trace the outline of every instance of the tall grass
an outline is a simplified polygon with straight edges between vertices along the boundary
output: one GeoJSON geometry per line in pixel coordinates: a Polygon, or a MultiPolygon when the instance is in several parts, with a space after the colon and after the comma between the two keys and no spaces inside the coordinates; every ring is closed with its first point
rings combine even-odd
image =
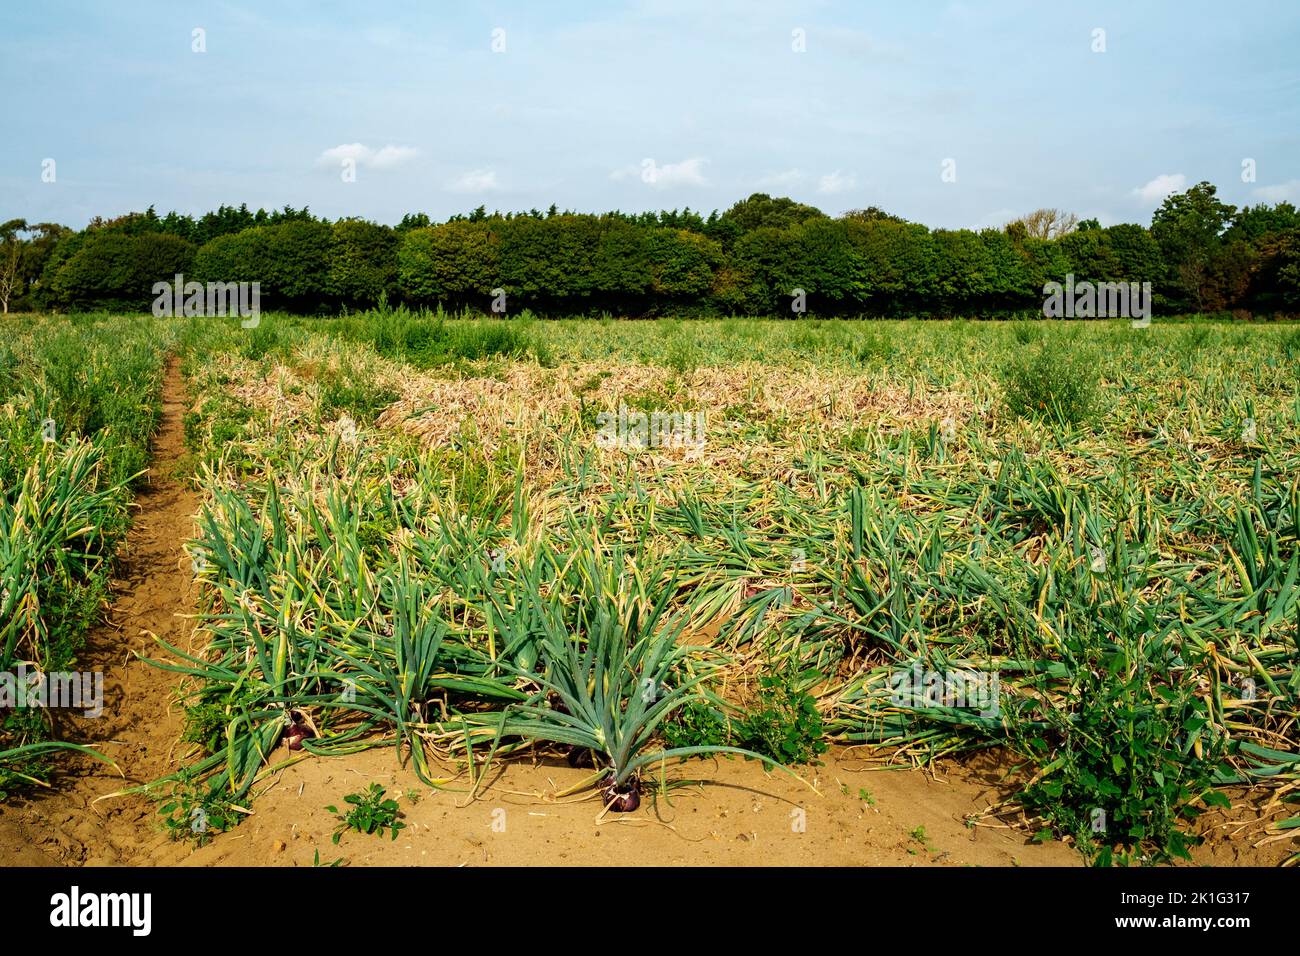
{"type": "Polygon", "coordinates": [[[520,359],[531,356],[545,363],[551,358],[534,329],[534,323],[527,319],[466,318],[449,319],[443,311],[414,311],[404,306],[391,307],[384,303],[373,309],[352,313],[336,319],[315,321],[311,324],[349,341],[368,343],[378,354],[421,368],[432,368],[461,360],[472,361],[493,357],[520,359]]]}

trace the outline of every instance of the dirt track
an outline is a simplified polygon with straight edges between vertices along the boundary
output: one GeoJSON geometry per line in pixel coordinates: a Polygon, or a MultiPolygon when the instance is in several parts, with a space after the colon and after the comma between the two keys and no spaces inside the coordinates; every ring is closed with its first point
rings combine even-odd
{"type": "Polygon", "coordinates": [[[184,454],[185,389],[176,359],[166,368],[161,424],[153,444],[153,466],[138,490],[133,504],[135,512],[113,583],[116,598],[104,621],[90,631],[76,667],[104,672],[104,710],[99,718],[85,718],[76,712],[55,712],[57,737],[93,746],[116,761],[122,773],[89,758],[60,756],[58,765],[68,770],[54,779],[52,788],[0,804],[0,862],[9,865],[89,864],[122,865],[138,862],[154,846],[168,842],[156,825],[155,803],[137,795],[96,801],[100,796],[159,777],[170,769],[169,753],[179,736],[179,718],[170,706],[177,675],[141,662],[132,651],[157,658],[161,651],[151,634],[183,648],[189,644],[191,622],[177,615],[188,611],[192,569],[183,549],[198,507],[198,496],[173,473],[184,454]]]}

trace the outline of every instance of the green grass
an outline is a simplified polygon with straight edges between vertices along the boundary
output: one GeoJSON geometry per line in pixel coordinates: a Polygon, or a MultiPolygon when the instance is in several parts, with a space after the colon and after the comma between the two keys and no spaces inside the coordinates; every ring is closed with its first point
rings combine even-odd
{"type": "Polygon", "coordinates": [[[349,341],[367,343],[380,355],[401,361],[417,368],[427,369],[462,361],[471,362],[492,357],[515,359],[531,356],[546,364],[551,357],[534,331],[534,322],[524,319],[448,320],[443,312],[413,311],[401,306],[394,308],[382,305],[376,308],[328,320],[306,320],[310,327],[322,329],[349,341]]]}

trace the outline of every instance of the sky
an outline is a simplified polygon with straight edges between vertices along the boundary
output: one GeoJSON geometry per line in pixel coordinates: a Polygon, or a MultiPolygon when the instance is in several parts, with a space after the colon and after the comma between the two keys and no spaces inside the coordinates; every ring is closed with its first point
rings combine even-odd
{"type": "Polygon", "coordinates": [[[484,204],[490,210],[724,209],[754,191],[789,196],[834,214],[872,205],[933,227],[994,227],[1039,207],[1053,205],[1102,222],[1147,222],[1166,194],[1209,179],[1232,204],[1300,200],[1300,4],[1294,0],[1069,2],[904,0],[812,3],[759,0],[639,0],[591,2],[141,0],[98,2],[0,0],[0,217],[71,224],[148,208],[200,214],[221,204],[310,207],[318,215],[396,222],[409,211],[440,219],[484,204]]]}

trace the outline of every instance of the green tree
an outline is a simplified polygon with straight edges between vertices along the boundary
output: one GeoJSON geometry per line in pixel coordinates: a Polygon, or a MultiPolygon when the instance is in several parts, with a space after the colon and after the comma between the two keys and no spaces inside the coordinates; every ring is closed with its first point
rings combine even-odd
{"type": "Polygon", "coordinates": [[[891,214],[876,206],[871,206],[864,209],[853,209],[845,212],[839,217],[843,220],[861,222],[886,221],[898,223],[904,223],[908,221],[901,217],[891,214]]]}
{"type": "Polygon", "coordinates": [[[59,261],[51,279],[51,294],[57,304],[72,308],[100,307],[138,309],[146,308],[153,298],[152,287],[157,281],[171,281],[176,274],[188,273],[195,256],[195,245],[179,237],[159,232],[137,233],[107,229],[89,231],[68,258],[59,261]]]}
{"type": "Polygon", "coordinates": [[[55,223],[28,224],[25,231],[27,238],[21,242],[17,281],[11,292],[13,298],[10,303],[11,308],[16,301],[18,308],[31,308],[37,305],[36,296],[44,270],[58,246],[76,233],[66,227],[55,223]]]}
{"type": "Polygon", "coordinates": [[[648,229],[636,226],[616,217],[602,217],[596,225],[598,235],[592,269],[592,291],[610,301],[628,304],[642,297],[652,287],[653,273],[649,259],[648,229]]]}
{"type": "Polygon", "coordinates": [[[799,247],[799,237],[796,230],[773,226],[762,226],[744,233],[736,242],[729,260],[734,271],[733,288],[726,290],[732,306],[754,314],[776,314],[790,317],[794,289],[802,287],[802,251],[799,247]]]}
{"type": "Polygon", "coordinates": [[[446,302],[466,303],[476,298],[483,300],[500,281],[498,238],[488,223],[461,220],[434,227],[413,229],[405,234],[398,249],[399,283],[404,297],[423,303],[446,302]]]}
{"type": "Polygon", "coordinates": [[[703,235],[683,229],[656,228],[649,231],[648,256],[651,272],[651,289],[657,295],[678,300],[698,299],[708,295],[716,275],[725,260],[719,243],[703,235]]]}
{"type": "Polygon", "coordinates": [[[424,213],[408,213],[404,215],[396,228],[398,232],[403,232],[415,229],[429,228],[432,224],[430,217],[424,213]]]}
{"type": "Polygon", "coordinates": [[[1026,291],[1026,272],[1023,259],[1018,253],[1017,248],[1005,232],[995,229],[984,229],[979,234],[979,239],[984,248],[984,260],[988,274],[989,293],[995,306],[1018,306],[1022,304],[1026,291]]]}
{"type": "Polygon", "coordinates": [[[850,239],[845,222],[823,218],[812,218],[793,229],[796,239],[793,279],[808,295],[814,310],[840,311],[859,308],[865,303],[868,289],[866,263],[850,239]]]}
{"type": "Polygon", "coordinates": [[[1207,182],[1201,182],[1185,192],[1168,196],[1153,215],[1151,232],[1172,272],[1170,278],[1187,302],[1199,311],[1205,309],[1212,262],[1221,245],[1223,235],[1236,212],[1236,207],[1218,200],[1216,187],[1207,182]]]}
{"type": "Polygon", "coordinates": [[[1026,303],[1034,302],[1041,304],[1044,285],[1050,281],[1062,282],[1071,268],[1068,252],[1060,240],[1043,240],[1025,236],[1017,239],[1014,231],[1008,231],[1008,238],[1019,252],[1024,283],[1022,291],[1026,303]]]}
{"type": "Polygon", "coordinates": [[[1105,229],[1088,229],[1069,233],[1059,240],[1060,247],[1067,261],[1067,271],[1074,274],[1076,281],[1103,282],[1118,281],[1120,274],[1120,264],[1112,246],[1109,231],[1105,229]]]}
{"type": "Polygon", "coordinates": [[[994,291],[993,265],[989,257],[987,248],[978,233],[963,229],[959,230],[935,230],[932,234],[937,256],[935,295],[936,303],[946,309],[968,310],[982,298],[994,291]]]}
{"type": "Polygon", "coordinates": [[[734,225],[741,234],[762,228],[781,228],[802,224],[810,219],[824,218],[826,214],[814,207],[799,203],[786,197],[772,197],[764,193],[754,193],[746,199],[737,202],[721,216],[720,221],[734,225]]]}
{"type": "Polygon", "coordinates": [[[1239,306],[1248,295],[1256,257],[1256,248],[1242,239],[1222,242],[1207,266],[1204,289],[1205,307],[1213,311],[1223,310],[1239,306]]]}
{"type": "Polygon", "coordinates": [[[330,224],[297,216],[288,216],[277,225],[257,226],[234,233],[220,236],[199,248],[194,260],[195,279],[206,282],[258,282],[262,298],[281,308],[313,309],[323,305],[330,288],[331,263],[333,256],[333,230],[330,224]]]}
{"type": "Polygon", "coordinates": [[[1282,202],[1272,206],[1262,203],[1252,206],[1245,206],[1237,213],[1225,236],[1225,240],[1241,239],[1252,243],[1257,242],[1267,236],[1293,229],[1300,228],[1300,211],[1290,202],[1282,202]]]}
{"type": "Polygon", "coordinates": [[[1148,230],[1137,224],[1124,223],[1111,226],[1105,229],[1117,273],[1111,277],[1114,281],[1149,282],[1156,286],[1168,272],[1159,246],[1148,230]]]}
{"type": "Polygon", "coordinates": [[[1251,268],[1249,295],[1255,307],[1294,312],[1300,311],[1300,227],[1266,235],[1260,242],[1251,268]]]}
{"type": "Polygon", "coordinates": [[[538,220],[527,216],[498,221],[495,226],[499,236],[501,282],[507,292],[527,302],[545,306],[578,309],[585,305],[594,287],[594,269],[601,232],[596,217],[565,213],[538,220]]]}
{"type": "Polygon", "coordinates": [[[867,307],[880,314],[899,314],[924,308],[934,294],[938,277],[936,251],[930,231],[923,225],[898,222],[884,219],[846,221],[846,234],[862,263],[867,307]]]}
{"type": "Polygon", "coordinates": [[[335,223],[332,229],[332,254],[329,270],[329,291],[343,301],[353,304],[372,305],[383,296],[394,295],[397,290],[398,262],[397,253],[398,237],[395,231],[389,227],[358,219],[344,219],[335,223]]]}

